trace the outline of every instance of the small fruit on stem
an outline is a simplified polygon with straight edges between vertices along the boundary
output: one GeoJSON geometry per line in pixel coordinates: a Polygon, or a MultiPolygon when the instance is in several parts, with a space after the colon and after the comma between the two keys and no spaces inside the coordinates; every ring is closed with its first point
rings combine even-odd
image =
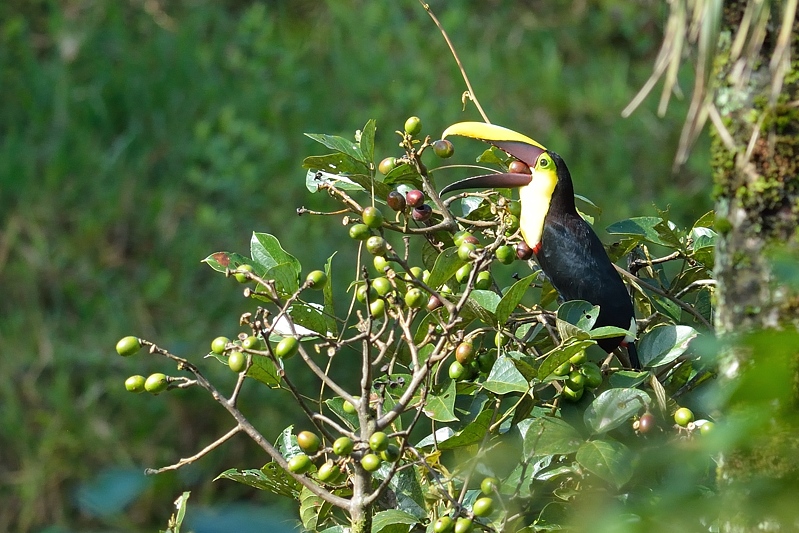
{"type": "Polygon", "coordinates": [[[302,453],[291,458],[288,462],[288,468],[290,472],[298,474],[302,474],[308,471],[311,467],[312,463],[309,457],[306,454],[302,453]]]}
{"type": "Polygon", "coordinates": [[[683,407],[676,410],[674,414],[674,420],[678,425],[682,427],[686,427],[690,423],[694,421],[694,415],[692,411],[687,408],[683,407]]]}
{"type": "Polygon", "coordinates": [[[145,387],[146,377],[139,375],[134,375],[127,378],[125,382],[125,387],[127,391],[136,393],[140,393],[145,391],[145,387]]]}
{"type": "Polygon", "coordinates": [[[384,175],[388,174],[396,167],[397,161],[395,157],[386,157],[379,163],[378,168],[379,172],[384,175]]]}
{"type": "Polygon", "coordinates": [[[407,206],[413,207],[417,207],[421,206],[424,202],[425,197],[423,192],[417,189],[413,189],[405,193],[407,206]]]}
{"type": "Polygon", "coordinates": [[[353,451],[354,445],[352,440],[348,437],[342,436],[335,440],[332,446],[332,449],[334,453],[340,456],[347,456],[353,451]]]}
{"type": "Polygon", "coordinates": [[[221,336],[214,339],[211,344],[211,351],[216,354],[220,355],[224,353],[227,345],[230,343],[230,339],[223,336],[221,336]]]}
{"type": "Polygon", "coordinates": [[[154,373],[149,376],[146,380],[144,386],[145,390],[153,394],[158,394],[166,390],[168,386],[168,381],[166,376],[162,373],[154,373]]]}
{"type": "Polygon", "coordinates": [[[349,229],[349,237],[355,240],[363,241],[367,239],[371,236],[371,231],[369,227],[365,224],[360,223],[352,225],[349,229]]]}
{"type": "Polygon", "coordinates": [[[320,438],[314,433],[310,431],[302,431],[297,434],[297,442],[300,448],[305,452],[309,454],[314,454],[318,451],[321,444],[320,438]]]}
{"type": "Polygon", "coordinates": [[[412,213],[412,217],[415,221],[422,222],[426,221],[430,219],[432,215],[432,207],[427,204],[422,205],[414,208],[412,213]]]}
{"type": "Polygon", "coordinates": [[[364,455],[361,459],[361,464],[364,469],[369,472],[373,472],[380,468],[381,461],[380,457],[373,453],[369,453],[364,455]]]}
{"type": "Polygon", "coordinates": [[[236,373],[242,372],[246,367],[247,358],[245,354],[239,351],[232,351],[228,357],[228,365],[231,370],[236,373]]]}
{"type": "Polygon", "coordinates": [[[128,336],[119,340],[116,346],[116,350],[119,355],[126,357],[133,355],[139,351],[141,347],[141,344],[138,338],[134,336],[128,336]]]}
{"type": "Polygon", "coordinates": [[[401,212],[405,210],[406,206],[406,199],[400,192],[396,191],[391,191],[387,196],[386,201],[387,205],[393,210],[397,212],[401,212]]]}
{"type": "Polygon", "coordinates": [[[421,132],[422,128],[422,124],[420,118],[416,116],[411,116],[405,121],[404,128],[405,132],[411,135],[416,135],[421,132]]]}
{"type": "Polygon", "coordinates": [[[239,266],[236,270],[239,271],[234,274],[234,278],[240,283],[246,283],[250,281],[244,272],[253,272],[254,270],[252,266],[248,264],[244,264],[239,266]]]}
{"type": "Polygon", "coordinates": [[[275,346],[274,352],[277,357],[283,359],[287,359],[294,356],[298,352],[299,346],[299,342],[297,338],[289,336],[290,337],[285,337],[275,346]]]}
{"type": "Polygon", "coordinates": [[[439,157],[443,159],[451,157],[454,153],[454,146],[449,140],[443,139],[435,141],[432,145],[434,153],[439,157]]]}
{"type": "Polygon", "coordinates": [[[363,223],[367,225],[370,229],[377,229],[383,226],[384,219],[383,215],[380,210],[372,206],[370,206],[363,209],[362,216],[363,223]]]}
{"type": "Polygon", "coordinates": [[[309,273],[306,280],[309,284],[310,288],[317,290],[322,290],[327,283],[328,279],[327,275],[322,270],[316,270],[309,273]]]}

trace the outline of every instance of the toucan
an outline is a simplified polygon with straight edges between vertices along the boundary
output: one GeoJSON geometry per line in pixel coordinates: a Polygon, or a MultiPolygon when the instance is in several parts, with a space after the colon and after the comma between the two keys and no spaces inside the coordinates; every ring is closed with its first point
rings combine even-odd
{"type": "Polygon", "coordinates": [[[478,139],[495,146],[529,167],[531,173],[499,173],[470,177],[451,184],[440,191],[442,195],[455,190],[478,188],[519,188],[521,208],[520,229],[524,241],[533,251],[536,261],[559,294],[565,300],[585,300],[601,308],[594,327],[614,326],[627,330],[629,335],[597,340],[597,344],[609,353],[621,345],[627,346],[631,367],[641,369],[634,343],[636,325],[631,297],[594,230],[577,212],[571,175],[563,159],[533,139],[507,128],[481,122],[460,122],[449,127],[442,133],[442,138],[453,135],[478,139]]]}

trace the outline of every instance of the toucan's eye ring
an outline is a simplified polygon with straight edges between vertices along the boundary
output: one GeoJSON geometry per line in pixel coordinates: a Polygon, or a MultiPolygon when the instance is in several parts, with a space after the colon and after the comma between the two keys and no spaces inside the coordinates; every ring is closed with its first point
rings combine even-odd
{"type": "Polygon", "coordinates": [[[542,157],[539,161],[539,166],[542,168],[546,168],[549,164],[549,159],[545,157],[542,157]]]}

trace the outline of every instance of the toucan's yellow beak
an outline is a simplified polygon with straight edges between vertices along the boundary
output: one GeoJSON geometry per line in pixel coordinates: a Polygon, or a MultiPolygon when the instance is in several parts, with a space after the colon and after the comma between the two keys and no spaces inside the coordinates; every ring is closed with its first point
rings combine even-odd
{"type": "Polygon", "coordinates": [[[496,125],[479,122],[460,122],[449,127],[442,133],[442,138],[452,135],[462,136],[477,139],[491,144],[523,162],[532,168],[541,154],[546,151],[545,147],[536,141],[518,132],[496,125]]]}

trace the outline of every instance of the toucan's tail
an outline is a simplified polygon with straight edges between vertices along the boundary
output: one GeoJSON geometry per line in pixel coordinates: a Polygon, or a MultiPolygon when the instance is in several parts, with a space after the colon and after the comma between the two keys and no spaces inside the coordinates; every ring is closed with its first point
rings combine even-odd
{"type": "Polygon", "coordinates": [[[641,368],[640,359],[639,361],[637,350],[634,343],[630,341],[627,345],[628,356],[630,361],[631,367],[636,370],[640,370],[641,368]]]}

